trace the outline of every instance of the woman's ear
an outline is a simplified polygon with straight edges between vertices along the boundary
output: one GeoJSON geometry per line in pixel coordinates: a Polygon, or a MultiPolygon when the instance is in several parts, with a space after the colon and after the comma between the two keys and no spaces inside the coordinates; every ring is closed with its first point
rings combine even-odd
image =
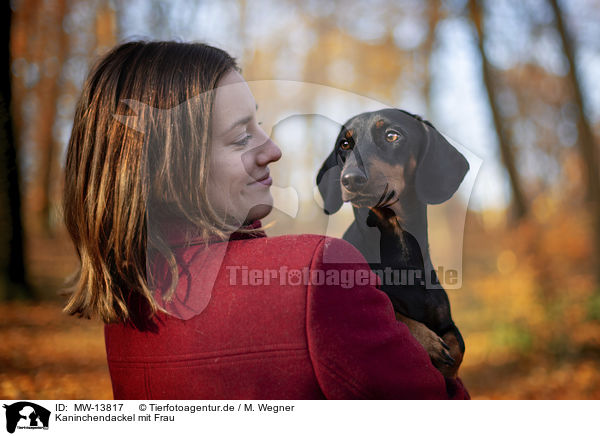
{"type": "Polygon", "coordinates": [[[342,199],[340,183],[341,173],[341,169],[337,161],[336,151],[334,149],[323,164],[317,176],[316,180],[319,191],[324,201],[324,210],[327,215],[333,214],[339,210],[343,203],[342,199]]]}
{"type": "Polygon", "coordinates": [[[422,124],[426,132],[426,139],[425,150],[416,170],[415,181],[416,192],[421,202],[428,204],[438,204],[447,201],[457,190],[469,169],[469,164],[465,157],[457,150],[432,126],[423,122],[422,124]]]}

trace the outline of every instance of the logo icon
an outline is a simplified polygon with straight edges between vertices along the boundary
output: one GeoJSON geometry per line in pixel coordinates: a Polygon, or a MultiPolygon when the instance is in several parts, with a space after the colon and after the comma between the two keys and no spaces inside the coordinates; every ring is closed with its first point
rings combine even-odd
{"type": "Polygon", "coordinates": [[[51,412],[43,407],[31,402],[22,401],[9,405],[2,405],[6,410],[6,425],[7,431],[11,434],[15,432],[15,429],[48,429],[50,416],[51,412]]]}

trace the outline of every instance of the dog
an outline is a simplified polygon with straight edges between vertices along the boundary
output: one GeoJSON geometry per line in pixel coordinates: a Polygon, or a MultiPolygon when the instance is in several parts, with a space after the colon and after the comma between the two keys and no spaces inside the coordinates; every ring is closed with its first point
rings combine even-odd
{"type": "Polygon", "coordinates": [[[427,232],[427,204],[440,204],[449,199],[457,190],[469,169],[468,161],[430,123],[419,116],[399,109],[385,109],[354,116],[342,126],[333,150],[323,164],[317,176],[317,185],[324,201],[324,210],[327,215],[337,212],[344,202],[352,202],[355,220],[342,237],[362,253],[373,271],[382,276],[383,272],[396,271],[402,273],[402,280],[393,281],[383,276],[381,289],[390,297],[398,319],[405,323],[413,335],[426,349],[435,365],[445,377],[455,377],[465,352],[464,341],[451,316],[450,305],[446,292],[440,284],[430,259],[427,232]]]}

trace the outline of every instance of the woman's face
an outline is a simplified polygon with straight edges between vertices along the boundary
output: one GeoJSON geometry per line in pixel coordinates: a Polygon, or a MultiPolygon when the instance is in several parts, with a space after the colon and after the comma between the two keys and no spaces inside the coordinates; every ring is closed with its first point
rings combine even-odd
{"type": "Polygon", "coordinates": [[[267,165],[280,159],[282,153],[278,147],[259,126],[256,116],[257,105],[251,92],[241,75],[235,71],[230,71],[220,80],[216,92],[211,123],[211,157],[209,170],[208,191],[209,200],[218,213],[229,224],[237,225],[246,224],[265,217],[272,209],[273,199],[270,192],[272,181],[267,165]]]}

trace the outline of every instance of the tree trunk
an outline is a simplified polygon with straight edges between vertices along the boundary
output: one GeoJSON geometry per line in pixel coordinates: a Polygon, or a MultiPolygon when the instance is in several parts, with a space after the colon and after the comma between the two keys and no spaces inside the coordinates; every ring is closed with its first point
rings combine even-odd
{"type": "Polygon", "coordinates": [[[26,278],[24,260],[23,230],[21,220],[21,208],[19,178],[19,169],[13,132],[12,119],[10,115],[11,99],[10,48],[11,11],[10,2],[5,2],[2,29],[1,53],[0,106],[0,299],[33,298],[32,289],[28,286],[26,278]]]}
{"type": "Polygon", "coordinates": [[[577,76],[577,68],[574,44],[564,22],[561,10],[556,0],[549,0],[555,15],[556,27],[560,35],[564,52],[569,64],[568,79],[572,88],[577,110],[579,138],[577,142],[585,170],[585,175],[587,194],[587,198],[593,218],[594,228],[594,240],[596,259],[594,266],[597,276],[598,289],[600,293],[600,184],[597,147],[591,126],[585,115],[585,109],[582,88],[577,76]]]}
{"type": "Polygon", "coordinates": [[[488,61],[484,48],[484,44],[485,32],[483,28],[483,14],[477,0],[469,0],[469,4],[470,16],[476,30],[478,38],[478,46],[481,58],[482,75],[492,113],[494,126],[496,131],[500,150],[503,163],[507,171],[510,181],[511,186],[513,203],[517,219],[523,218],[527,213],[527,206],[520,178],[516,168],[514,152],[511,146],[510,140],[503,123],[497,103],[496,94],[493,77],[492,68],[488,61]]]}
{"type": "Polygon", "coordinates": [[[34,136],[37,150],[36,169],[31,190],[31,209],[34,214],[36,230],[47,236],[51,236],[52,229],[50,218],[52,195],[57,177],[57,155],[59,151],[59,147],[55,139],[54,128],[57,109],[57,101],[60,94],[60,72],[66,57],[68,40],[62,25],[66,12],[66,0],[56,0],[50,4],[43,4],[38,12],[37,22],[39,27],[38,31],[50,38],[37,37],[32,60],[38,64],[41,74],[41,79],[35,88],[39,105],[36,117],[36,124],[34,136]],[[55,59],[53,67],[50,59],[55,59]]]}
{"type": "Polygon", "coordinates": [[[427,12],[428,26],[427,35],[422,48],[422,54],[424,58],[424,69],[425,75],[423,79],[423,93],[425,100],[427,111],[424,118],[431,119],[432,117],[432,86],[432,78],[430,64],[435,46],[436,38],[436,31],[438,24],[442,17],[441,6],[438,1],[428,2],[427,12]]]}

